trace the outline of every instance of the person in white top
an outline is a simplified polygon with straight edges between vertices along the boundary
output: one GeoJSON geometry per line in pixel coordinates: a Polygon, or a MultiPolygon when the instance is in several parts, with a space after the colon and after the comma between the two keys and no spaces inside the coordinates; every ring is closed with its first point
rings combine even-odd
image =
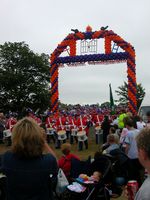
{"type": "Polygon", "coordinates": [[[139,181],[138,182],[140,186],[142,182],[141,176],[140,174],[141,174],[142,167],[138,159],[138,151],[137,147],[136,138],[138,136],[139,132],[139,130],[135,129],[134,126],[134,122],[133,118],[127,117],[126,117],[124,121],[125,125],[128,130],[126,137],[124,143],[125,141],[126,146],[125,147],[125,152],[130,159],[131,165],[133,169],[131,174],[130,175],[130,179],[139,181]]]}
{"type": "Polygon", "coordinates": [[[137,116],[136,119],[136,124],[137,128],[139,131],[143,129],[146,125],[145,123],[140,116],[137,116]]]}

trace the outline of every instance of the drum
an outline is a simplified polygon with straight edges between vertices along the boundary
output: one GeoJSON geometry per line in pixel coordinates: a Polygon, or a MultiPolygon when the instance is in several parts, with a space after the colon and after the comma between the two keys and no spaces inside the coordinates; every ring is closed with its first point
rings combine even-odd
{"type": "Polygon", "coordinates": [[[95,128],[95,132],[96,134],[100,134],[101,128],[101,126],[96,126],[95,128]]]}
{"type": "Polygon", "coordinates": [[[58,140],[65,140],[67,138],[66,133],[66,131],[65,130],[61,130],[57,132],[58,136],[58,140]]]}
{"type": "Polygon", "coordinates": [[[11,136],[11,132],[8,128],[7,130],[4,130],[3,133],[3,137],[6,138],[10,137],[11,136]]]}
{"type": "Polygon", "coordinates": [[[86,132],[84,131],[80,131],[78,132],[77,133],[78,141],[83,141],[87,140],[86,132]]]}
{"type": "Polygon", "coordinates": [[[79,131],[77,134],[77,136],[82,136],[86,135],[86,132],[84,131],[79,131]]]}
{"type": "Polygon", "coordinates": [[[101,126],[96,126],[95,129],[97,131],[99,131],[101,128],[101,126]]]}
{"type": "Polygon", "coordinates": [[[71,136],[76,136],[77,134],[77,129],[72,129],[71,132],[71,136]]]}
{"type": "Polygon", "coordinates": [[[54,130],[51,126],[51,128],[47,128],[47,135],[53,135],[54,134],[54,130]]]}

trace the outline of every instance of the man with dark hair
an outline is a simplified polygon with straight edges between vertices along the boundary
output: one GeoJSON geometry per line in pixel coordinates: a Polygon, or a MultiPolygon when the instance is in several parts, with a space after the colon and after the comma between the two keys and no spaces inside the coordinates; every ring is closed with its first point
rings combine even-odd
{"type": "Polygon", "coordinates": [[[137,143],[138,153],[138,157],[140,162],[147,171],[148,172],[148,176],[140,188],[136,195],[135,200],[149,200],[150,198],[150,128],[144,128],[137,137],[136,139],[137,143]]]}

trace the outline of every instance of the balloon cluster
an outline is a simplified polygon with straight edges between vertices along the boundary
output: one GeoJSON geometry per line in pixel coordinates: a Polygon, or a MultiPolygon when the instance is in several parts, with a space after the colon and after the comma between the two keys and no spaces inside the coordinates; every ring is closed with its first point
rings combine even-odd
{"type": "Polygon", "coordinates": [[[76,41],[75,40],[71,40],[70,43],[69,47],[70,45],[70,56],[76,56],[76,41]]]}
{"type": "Polygon", "coordinates": [[[105,53],[107,54],[110,54],[112,50],[111,49],[111,42],[110,38],[106,36],[105,39],[105,45],[104,43],[105,47],[104,45],[105,49],[105,53]]]}
{"type": "Polygon", "coordinates": [[[97,54],[87,55],[73,56],[59,57],[56,59],[56,63],[58,64],[63,63],[63,64],[68,63],[66,64],[71,63],[80,63],[94,61],[103,61],[101,62],[105,61],[118,60],[116,61],[121,60],[127,60],[128,56],[128,53],[124,52],[120,52],[120,53],[102,54],[97,54]]]}
{"type": "Polygon", "coordinates": [[[127,61],[127,66],[128,88],[128,99],[129,101],[128,106],[130,111],[134,114],[136,114],[137,110],[136,108],[137,104],[136,97],[136,83],[135,60],[135,51],[131,44],[125,41],[119,36],[111,30],[101,29],[97,31],[93,32],[92,33],[92,29],[89,25],[86,29],[86,32],[81,32],[77,29],[73,29],[71,30],[75,33],[70,33],[57,47],[51,55],[50,59],[50,63],[51,67],[50,66],[51,84],[52,85],[51,92],[51,98],[52,112],[54,113],[58,113],[58,99],[59,95],[58,90],[58,69],[60,66],[64,66],[65,63],[69,66],[74,66],[88,62],[90,65],[92,61],[95,64],[99,63],[103,64],[116,63],[127,61]],[[100,38],[104,38],[105,43],[104,41],[105,54],[80,55],[76,55],[76,41],[79,40],[95,39],[99,39],[100,38]],[[111,44],[112,41],[118,46],[124,50],[124,52],[116,53],[112,53],[111,44]],[[62,52],[66,50],[67,47],[71,47],[70,48],[69,56],[65,57],[59,57],[62,52]]]}

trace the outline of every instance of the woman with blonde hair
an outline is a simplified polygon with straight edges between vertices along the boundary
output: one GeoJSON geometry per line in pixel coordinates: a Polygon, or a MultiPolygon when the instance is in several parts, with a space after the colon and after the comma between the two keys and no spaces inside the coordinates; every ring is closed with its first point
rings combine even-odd
{"type": "Polygon", "coordinates": [[[51,189],[49,185],[49,180],[50,174],[55,180],[58,171],[57,162],[53,152],[47,145],[41,129],[37,123],[33,119],[26,117],[21,120],[14,126],[12,134],[12,149],[4,154],[2,161],[2,169],[7,178],[7,200],[15,200],[19,199],[26,200],[30,199],[31,200],[47,200],[51,199],[50,196],[52,194],[51,189]],[[43,152],[46,148],[48,153],[43,154],[43,152]]]}

